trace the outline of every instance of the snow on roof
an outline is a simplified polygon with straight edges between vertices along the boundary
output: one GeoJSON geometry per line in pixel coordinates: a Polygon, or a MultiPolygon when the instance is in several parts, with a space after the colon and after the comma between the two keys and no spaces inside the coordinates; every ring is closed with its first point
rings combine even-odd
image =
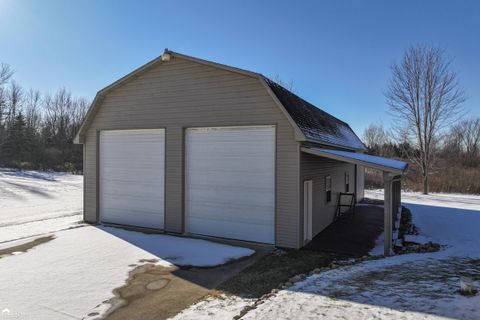
{"type": "Polygon", "coordinates": [[[324,111],[291,92],[280,85],[265,77],[266,82],[305,136],[308,139],[353,150],[366,150],[365,146],[348,124],[343,121],[324,111]]]}
{"type": "Polygon", "coordinates": [[[307,148],[303,147],[302,151],[312,154],[324,157],[335,159],[341,161],[358,164],[378,169],[385,171],[396,173],[403,173],[408,167],[408,163],[401,161],[383,157],[345,151],[328,149],[318,148],[307,148]]]}

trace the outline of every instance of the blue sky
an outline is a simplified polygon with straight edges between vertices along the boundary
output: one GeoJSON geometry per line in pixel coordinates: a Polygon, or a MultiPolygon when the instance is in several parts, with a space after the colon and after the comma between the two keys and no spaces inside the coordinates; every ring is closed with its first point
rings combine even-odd
{"type": "Polygon", "coordinates": [[[82,96],[92,99],[98,90],[162,53],[164,48],[262,73],[267,76],[279,75],[285,82],[293,81],[296,93],[319,107],[348,122],[359,135],[370,122],[390,125],[391,120],[383,93],[390,75],[389,67],[409,45],[421,42],[442,46],[454,60],[454,65],[469,99],[465,105],[471,115],[480,116],[480,1],[207,1],[187,1],[59,0],[0,0],[0,61],[10,64],[16,71],[15,79],[26,88],[36,88],[44,92],[52,92],[61,87],[66,87],[76,96],[82,96]]]}

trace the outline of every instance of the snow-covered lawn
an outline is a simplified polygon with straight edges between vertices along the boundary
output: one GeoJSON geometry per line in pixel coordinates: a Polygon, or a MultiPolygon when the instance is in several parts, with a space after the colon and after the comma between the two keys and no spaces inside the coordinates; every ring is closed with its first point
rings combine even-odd
{"type": "MultiPolygon", "coordinates": [[[[413,193],[405,193],[402,199],[404,204],[412,210],[414,222],[419,229],[421,238],[427,241],[439,242],[447,247],[443,250],[435,253],[402,255],[378,260],[367,261],[356,265],[343,267],[311,276],[286,290],[281,291],[244,315],[241,319],[414,319],[480,319],[480,295],[472,297],[465,297],[458,294],[460,276],[467,276],[478,280],[474,283],[480,288],[480,207],[480,196],[439,194],[425,196],[413,193]]],[[[222,299],[211,299],[190,307],[174,319],[231,319],[232,315],[238,314],[238,309],[252,302],[236,297],[222,299]]],[[[381,198],[381,192],[367,192],[365,196],[381,198]]]]}
{"type": "Polygon", "coordinates": [[[225,245],[202,240],[154,234],[146,234],[114,228],[86,226],[54,233],[55,238],[49,242],[38,246],[24,253],[0,258],[0,310],[8,309],[0,317],[8,315],[16,319],[81,319],[93,310],[102,312],[109,308],[109,304],[103,302],[113,297],[112,290],[123,285],[134,266],[141,264],[148,260],[162,266],[184,265],[207,266],[222,264],[230,260],[253,254],[253,250],[225,245]]]}
{"type": "MultiPolygon", "coordinates": [[[[222,296],[209,297],[204,300],[197,303],[186,309],[172,319],[210,320],[211,319],[230,320],[239,315],[242,309],[255,302],[255,299],[247,299],[235,296],[231,296],[221,295],[222,296]]],[[[291,319],[303,319],[295,317],[291,319]]]]}
{"type": "Polygon", "coordinates": [[[0,242],[31,236],[47,232],[59,230],[74,226],[80,220],[83,206],[83,176],[65,173],[30,171],[17,171],[0,168],[0,242]],[[45,221],[39,224],[32,222],[45,221]],[[55,219],[63,216],[65,219],[55,219]]]}
{"type": "Polygon", "coordinates": [[[74,215],[72,216],[68,216],[55,218],[41,219],[41,220],[15,224],[10,224],[6,226],[0,226],[0,243],[7,243],[13,240],[20,239],[28,239],[32,237],[50,233],[53,232],[83,226],[81,215],[74,215]]]}
{"type": "Polygon", "coordinates": [[[253,254],[254,250],[215,243],[209,241],[155,234],[147,234],[115,228],[89,226],[81,223],[83,177],[62,173],[49,173],[32,171],[20,172],[0,168],[0,251],[25,244],[39,237],[54,236],[53,240],[40,244],[25,252],[16,252],[12,255],[0,257],[0,319],[83,319],[92,311],[103,313],[110,307],[109,299],[113,298],[112,290],[122,286],[128,278],[128,273],[137,266],[148,262],[164,266],[213,266],[253,254]]]}
{"type": "MultiPolygon", "coordinates": [[[[409,204],[416,204],[449,208],[461,209],[480,210],[480,196],[476,195],[437,193],[431,193],[426,195],[416,192],[408,192],[402,191],[401,198],[402,196],[402,203],[409,204]]],[[[383,200],[384,194],[384,190],[375,189],[377,190],[365,190],[365,197],[375,199],[379,199],[383,200]]]]}

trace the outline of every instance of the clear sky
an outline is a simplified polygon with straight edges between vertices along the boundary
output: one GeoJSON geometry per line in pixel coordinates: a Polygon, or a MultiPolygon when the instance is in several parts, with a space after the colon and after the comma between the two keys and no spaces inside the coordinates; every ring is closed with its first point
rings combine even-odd
{"type": "Polygon", "coordinates": [[[409,45],[424,42],[444,47],[454,60],[454,65],[469,99],[465,105],[471,115],[480,116],[480,1],[288,1],[213,1],[205,0],[201,1],[45,0],[0,0],[0,61],[10,64],[16,71],[15,79],[26,88],[36,88],[44,92],[52,92],[61,87],[66,87],[76,96],[82,96],[92,99],[97,91],[129,72],[161,54],[165,47],[186,54],[262,73],[271,77],[278,75],[286,82],[293,81],[296,93],[307,100],[349,123],[359,135],[371,121],[390,126],[391,120],[383,93],[390,75],[389,67],[409,45]]]}

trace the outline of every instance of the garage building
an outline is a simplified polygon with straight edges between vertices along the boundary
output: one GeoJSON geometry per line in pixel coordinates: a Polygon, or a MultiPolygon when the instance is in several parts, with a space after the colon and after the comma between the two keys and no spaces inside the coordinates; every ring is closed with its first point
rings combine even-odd
{"type": "Polygon", "coordinates": [[[207,61],[166,50],[164,54],[98,92],[75,141],[84,147],[84,220],[91,223],[101,223],[153,229],[172,233],[218,237],[270,244],[280,247],[301,248],[333,221],[339,192],[355,193],[356,200],[363,197],[363,163],[316,154],[311,150],[337,150],[352,154],[365,152],[364,145],[347,124],[307,102],[283,87],[260,74],[207,61]]]}

